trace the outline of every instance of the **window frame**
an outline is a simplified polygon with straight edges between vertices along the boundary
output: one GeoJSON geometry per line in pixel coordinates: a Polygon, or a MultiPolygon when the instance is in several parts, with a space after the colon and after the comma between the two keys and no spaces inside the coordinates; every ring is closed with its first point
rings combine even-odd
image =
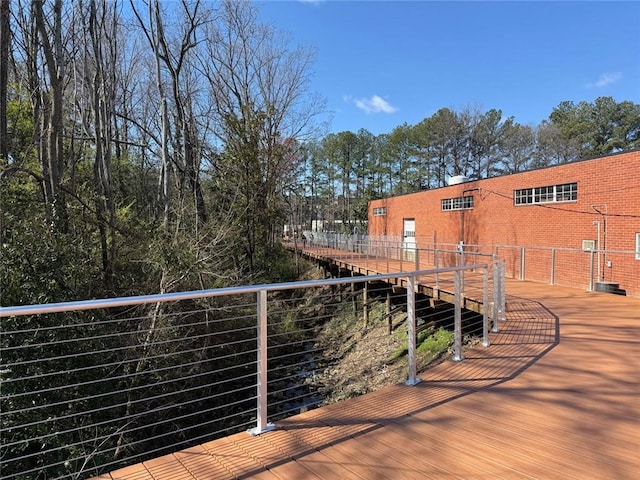
{"type": "Polygon", "coordinates": [[[441,211],[452,211],[469,210],[474,208],[474,197],[471,195],[467,196],[457,197],[441,199],[441,211]]]}
{"type": "Polygon", "coordinates": [[[514,206],[521,206],[554,203],[560,203],[577,202],[578,182],[569,182],[567,183],[519,189],[515,189],[513,195],[514,206]]]}
{"type": "Polygon", "coordinates": [[[373,210],[373,216],[386,216],[387,212],[387,207],[374,207],[373,210]]]}

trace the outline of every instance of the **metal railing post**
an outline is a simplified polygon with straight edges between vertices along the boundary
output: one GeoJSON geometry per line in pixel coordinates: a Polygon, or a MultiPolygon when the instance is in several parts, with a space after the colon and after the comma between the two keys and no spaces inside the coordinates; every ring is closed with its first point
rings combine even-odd
{"type": "Polygon", "coordinates": [[[520,275],[520,280],[525,280],[525,265],[526,267],[525,259],[525,247],[521,247],[521,256],[520,275]]]}
{"type": "Polygon", "coordinates": [[[389,263],[389,246],[388,244],[384,247],[386,247],[386,256],[385,254],[386,260],[386,273],[389,273],[389,268],[390,264],[389,263]]]}
{"type": "Polygon", "coordinates": [[[488,266],[483,268],[483,346],[487,347],[490,345],[489,340],[488,312],[489,303],[488,296],[488,266]]]}
{"type": "Polygon", "coordinates": [[[500,285],[499,290],[500,299],[499,304],[499,319],[502,321],[506,321],[506,309],[505,286],[506,268],[506,264],[504,260],[502,260],[499,265],[499,269],[500,273],[499,278],[500,285]]]}
{"type": "Polygon", "coordinates": [[[457,269],[454,273],[454,346],[455,350],[453,360],[455,361],[459,361],[463,360],[462,351],[462,332],[461,317],[462,319],[461,310],[461,271],[457,269]]]}
{"type": "MultiPolygon", "coordinates": [[[[438,253],[438,249],[434,249],[434,263],[435,269],[438,269],[439,257],[438,253]]],[[[439,274],[440,273],[436,272],[435,279],[435,286],[436,290],[439,290],[439,274]]]]}
{"type": "Polygon", "coordinates": [[[363,242],[362,247],[365,251],[366,264],[369,265],[369,264],[371,257],[371,247],[368,242],[368,240],[367,239],[367,243],[364,243],[363,242]]]}
{"type": "Polygon", "coordinates": [[[595,258],[593,249],[591,249],[590,252],[590,258],[589,279],[589,291],[593,291],[594,289],[594,283],[593,279],[594,269],[594,258],[595,258]]]}
{"type": "Polygon", "coordinates": [[[552,247],[551,252],[551,270],[550,285],[554,286],[555,282],[555,265],[556,249],[552,247]]]}
{"type": "Polygon", "coordinates": [[[416,376],[416,304],[415,302],[416,280],[415,276],[409,276],[407,279],[407,324],[408,346],[408,378],[405,384],[408,385],[415,385],[420,381],[416,376]]]}
{"type": "Polygon", "coordinates": [[[498,322],[498,313],[500,298],[500,272],[499,261],[496,255],[494,255],[493,266],[493,298],[492,321],[492,332],[496,333],[499,331],[498,322]]]}
{"type": "Polygon", "coordinates": [[[263,289],[257,292],[257,319],[258,323],[257,327],[257,426],[248,432],[252,435],[257,435],[275,429],[275,425],[267,422],[267,331],[268,327],[267,318],[267,290],[263,289]]]}
{"type": "MultiPolygon", "coordinates": [[[[460,242],[459,246],[460,252],[460,258],[459,256],[460,265],[458,266],[464,267],[465,265],[465,258],[464,243],[460,242]]],[[[464,271],[460,271],[460,289],[461,295],[465,296],[464,295],[465,283],[465,273],[464,271]]]]}

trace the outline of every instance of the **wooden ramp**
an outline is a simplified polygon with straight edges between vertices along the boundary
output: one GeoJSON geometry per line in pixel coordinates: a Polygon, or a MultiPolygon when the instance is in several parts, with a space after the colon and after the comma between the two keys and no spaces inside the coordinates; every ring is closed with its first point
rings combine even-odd
{"type": "Polygon", "coordinates": [[[491,347],[478,346],[464,352],[463,362],[447,361],[421,375],[422,382],[415,386],[395,385],[360,397],[318,409],[279,422],[277,430],[255,437],[242,433],[100,476],[104,479],[289,479],[608,479],[623,480],[640,478],[640,299],[509,280],[507,321],[501,324],[501,331],[491,335],[491,347]]]}
{"type": "MultiPolygon", "coordinates": [[[[353,275],[373,275],[435,269],[431,258],[427,259],[420,259],[404,260],[372,256],[365,254],[324,247],[316,247],[310,246],[297,252],[306,258],[324,265],[331,265],[339,273],[348,272],[353,275]]],[[[438,286],[434,280],[434,275],[427,278],[418,277],[417,291],[424,295],[451,304],[455,302],[453,273],[439,274],[438,286]]],[[[480,295],[469,294],[462,299],[462,307],[482,315],[483,309],[481,294],[481,272],[476,272],[473,290],[480,295]]],[[[406,288],[406,278],[399,277],[385,281],[389,284],[406,288]]],[[[485,256],[479,258],[469,257],[481,264],[488,264],[491,257],[485,256]]]]}

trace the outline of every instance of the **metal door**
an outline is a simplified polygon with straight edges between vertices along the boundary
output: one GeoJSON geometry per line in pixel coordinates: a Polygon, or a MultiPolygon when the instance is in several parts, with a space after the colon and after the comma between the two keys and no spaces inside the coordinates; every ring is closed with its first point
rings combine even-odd
{"type": "Polygon", "coordinates": [[[412,261],[415,260],[416,252],[415,218],[407,218],[403,220],[403,255],[404,259],[412,261]]]}

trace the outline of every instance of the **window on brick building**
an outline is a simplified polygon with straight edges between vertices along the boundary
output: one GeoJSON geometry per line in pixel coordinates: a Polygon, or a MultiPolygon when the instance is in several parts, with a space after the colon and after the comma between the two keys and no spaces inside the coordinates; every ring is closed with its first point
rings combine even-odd
{"type": "Polygon", "coordinates": [[[468,209],[472,209],[474,205],[473,200],[473,196],[464,196],[462,197],[450,198],[441,200],[441,207],[442,211],[447,211],[468,209]]]}
{"type": "Polygon", "coordinates": [[[577,182],[561,184],[556,185],[522,189],[514,190],[514,205],[521,205],[559,202],[568,202],[577,200],[577,182]]]}
{"type": "Polygon", "coordinates": [[[640,233],[636,233],[636,257],[635,255],[636,260],[640,260],[640,233]]]}
{"type": "Polygon", "coordinates": [[[386,207],[377,207],[373,209],[373,215],[376,216],[385,216],[386,214],[386,207]]]}

